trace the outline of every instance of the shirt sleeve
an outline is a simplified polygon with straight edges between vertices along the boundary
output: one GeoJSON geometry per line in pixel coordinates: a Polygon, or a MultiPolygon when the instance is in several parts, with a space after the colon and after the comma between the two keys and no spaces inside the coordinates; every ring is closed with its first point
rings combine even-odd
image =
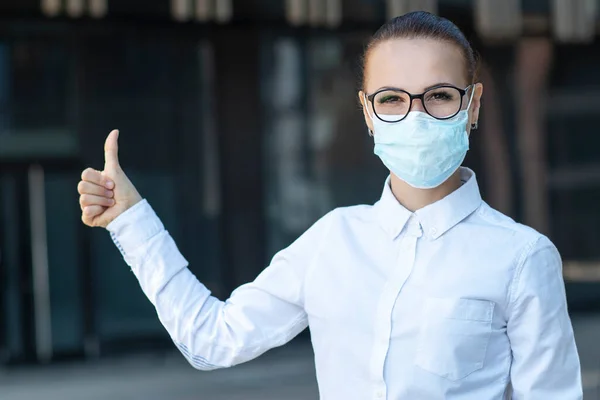
{"type": "Polygon", "coordinates": [[[193,275],[175,243],[147,201],[143,200],[120,216],[107,227],[113,240],[137,278],[143,291],[155,307],[160,320],[181,352],[194,367],[201,370],[209,370],[232,366],[255,358],[271,348],[283,345],[307,327],[307,318],[304,308],[304,276],[318,253],[327,229],[330,213],[321,219],[292,244],[273,258],[272,262],[255,280],[236,289],[225,303],[211,296],[211,292],[193,275]]]}
{"type": "Polygon", "coordinates": [[[514,400],[574,400],[583,399],[580,363],[567,306],[560,254],[552,243],[544,236],[531,245],[516,270],[509,294],[509,313],[507,325],[507,333],[510,341],[512,352],[511,381],[514,400]]]}

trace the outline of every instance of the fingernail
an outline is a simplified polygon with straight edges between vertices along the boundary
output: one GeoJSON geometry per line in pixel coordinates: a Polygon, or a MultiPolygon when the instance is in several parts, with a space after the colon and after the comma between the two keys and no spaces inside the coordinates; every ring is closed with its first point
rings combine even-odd
{"type": "Polygon", "coordinates": [[[109,190],[107,190],[105,194],[105,197],[109,197],[109,198],[113,197],[113,192],[109,190]]]}
{"type": "Polygon", "coordinates": [[[108,189],[112,189],[114,186],[114,182],[110,181],[108,181],[106,182],[106,186],[108,189]]]}
{"type": "Polygon", "coordinates": [[[115,204],[115,201],[113,199],[109,199],[109,203],[111,206],[115,204]]]}

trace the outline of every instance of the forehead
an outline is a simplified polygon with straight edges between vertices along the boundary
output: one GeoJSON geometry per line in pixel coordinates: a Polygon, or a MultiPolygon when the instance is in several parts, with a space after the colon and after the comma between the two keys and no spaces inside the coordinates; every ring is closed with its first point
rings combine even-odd
{"type": "Polygon", "coordinates": [[[458,46],[448,42],[430,39],[394,39],[380,43],[371,49],[366,60],[365,71],[365,89],[367,93],[372,93],[383,87],[397,87],[413,93],[420,93],[427,87],[439,83],[450,83],[461,88],[467,86],[464,58],[458,46]]]}

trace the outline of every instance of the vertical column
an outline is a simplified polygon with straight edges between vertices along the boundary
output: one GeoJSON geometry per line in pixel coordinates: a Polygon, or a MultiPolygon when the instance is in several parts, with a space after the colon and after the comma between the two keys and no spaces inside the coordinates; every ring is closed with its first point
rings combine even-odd
{"type": "Polygon", "coordinates": [[[108,11],[108,0],[88,0],[89,2],[89,14],[94,18],[100,18],[105,17],[108,11]]]}
{"type": "Polygon", "coordinates": [[[289,23],[296,26],[308,24],[314,27],[325,26],[329,28],[336,28],[342,23],[342,0],[286,0],[286,17],[289,23]]]}
{"type": "Polygon", "coordinates": [[[201,67],[200,78],[202,108],[200,113],[202,130],[202,145],[201,150],[203,155],[203,159],[201,171],[202,181],[205,187],[203,194],[203,210],[205,215],[211,218],[217,218],[221,212],[221,198],[219,184],[220,180],[219,171],[218,138],[214,113],[215,109],[214,99],[217,89],[214,84],[214,80],[216,73],[214,66],[215,62],[213,45],[207,41],[203,41],[198,48],[198,62],[201,67]]]}
{"type": "Polygon", "coordinates": [[[42,12],[47,16],[52,17],[54,17],[58,15],[62,12],[62,0],[42,0],[41,5],[42,12]]]}
{"type": "Polygon", "coordinates": [[[66,0],[66,11],[68,16],[73,18],[77,18],[82,17],[85,11],[85,0],[66,0]]]}
{"type": "Polygon", "coordinates": [[[437,13],[438,9],[437,8],[437,0],[409,0],[409,11],[426,11],[432,13],[437,13]]]}
{"type": "Polygon", "coordinates": [[[70,18],[79,18],[85,15],[86,11],[93,18],[101,18],[107,15],[108,9],[108,0],[41,0],[41,9],[43,14],[49,17],[55,17],[65,12],[70,18]]]}
{"type": "Polygon", "coordinates": [[[409,12],[418,11],[425,11],[433,13],[437,13],[437,0],[387,0],[387,14],[388,18],[393,18],[404,14],[409,12]]]}
{"type": "Polygon", "coordinates": [[[547,183],[548,171],[546,152],[547,144],[547,133],[545,127],[545,105],[544,101],[548,84],[548,76],[552,61],[553,49],[550,39],[546,38],[522,38],[517,45],[516,80],[516,95],[515,104],[517,119],[518,150],[520,162],[522,185],[522,202],[524,209],[524,222],[545,234],[549,234],[549,204],[547,183]]]}
{"type": "Polygon", "coordinates": [[[223,264],[221,259],[229,244],[220,242],[222,238],[220,230],[222,218],[221,173],[220,167],[219,138],[220,133],[217,126],[216,106],[215,101],[218,90],[215,80],[216,73],[213,43],[206,39],[198,43],[197,51],[198,77],[200,96],[200,107],[197,113],[198,124],[201,134],[198,144],[196,158],[201,154],[198,173],[202,206],[200,234],[207,249],[202,251],[202,263],[203,276],[202,281],[210,288],[214,295],[220,298],[226,298],[229,294],[224,287],[231,282],[224,282],[224,275],[228,270],[222,268],[223,264]]]}
{"type": "Polygon", "coordinates": [[[325,12],[326,20],[326,24],[329,28],[333,28],[337,27],[341,24],[342,20],[342,0],[326,0],[325,7],[326,5],[326,14],[325,12]]]}
{"type": "Polygon", "coordinates": [[[171,14],[173,18],[177,21],[182,22],[187,21],[192,18],[192,13],[193,9],[191,0],[171,0],[170,4],[171,6],[171,14]]]}
{"type": "Polygon", "coordinates": [[[52,341],[49,272],[46,227],[45,192],[45,184],[44,171],[40,165],[32,165],[29,170],[29,193],[30,215],[31,245],[34,309],[36,351],[39,362],[49,362],[53,356],[52,341]]]}
{"type": "Polygon", "coordinates": [[[260,87],[260,58],[261,50],[259,33],[248,29],[241,31],[228,29],[214,36],[213,44],[216,76],[215,83],[215,94],[220,153],[220,176],[222,200],[222,212],[221,225],[225,280],[230,289],[252,280],[266,266],[265,253],[265,234],[263,159],[262,101],[260,87]]]}
{"type": "Polygon", "coordinates": [[[325,20],[325,0],[308,0],[308,19],[311,26],[318,26],[322,25],[325,20]]]}
{"type": "Polygon", "coordinates": [[[305,24],[308,18],[308,5],[307,0],[286,0],[286,17],[289,23],[293,25],[298,26],[305,24]]]}
{"type": "Polygon", "coordinates": [[[200,22],[209,22],[213,14],[213,9],[214,7],[213,0],[195,0],[195,12],[196,20],[200,22]]]}
{"type": "Polygon", "coordinates": [[[494,39],[516,38],[521,34],[523,22],[522,21],[522,11],[521,0],[504,0],[500,1],[494,0],[477,0],[475,4],[475,21],[478,32],[485,38],[494,39]]]}
{"type": "Polygon", "coordinates": [[[221,23],[225,23],[231,20],[233,13],[233,5],[232,0],[216,0],[215,9],[215,18],[216,22],[221,23]]]}
{"type": "Polygon", "coordinates": [[[487,184],[485,188],[491,206],[508,215],[513,217],[513,186],[509,151],[506,134],[502,118],[502,97],[494,75],[494,69],[489,65],[484,63],[481,68],[481,80],[484,86],[485,98],[485,106],[483,110],[483,118],[480,124],[480,130],[471,133],[479,136],[480,131],[482,145],[485,180],[487,184]]]}
{"type": "Polygon", "coordinates": [[[391,19],[397,16],[405,14],[408,10],[408,4],[406,0],[387,0],[387,17],[391,19]]]}
{"type": "Polygon", "coordinates": [[[555,37],[560,41],[567,42],[589,42],[594,39],[596,32],[596,27],[598,8],[598,2],[595,0],[552,0],[553,14],[553,28],[555,37]]]}
{"type": "Polygon", "coordinates": [[[188,21],[194,17],[197,22],[208,22],[213,20],[219,23],[225,23],[230,21],[233,15],[233,4],[232,0],[170,0],[171,10],[172,17],[177,21],[182,22],[188,21]]]}

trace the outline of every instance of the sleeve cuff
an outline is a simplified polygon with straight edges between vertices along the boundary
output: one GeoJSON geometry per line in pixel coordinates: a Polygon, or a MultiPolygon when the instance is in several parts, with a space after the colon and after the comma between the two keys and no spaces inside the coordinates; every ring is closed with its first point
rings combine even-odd
{"type": "Polygon", "coordinates": [[[123,213],[110,223],[106,228],[110,233],[112,239],[121,252],[125,257],[132,254],[135,250],[152,238],[164,230],[164,226],[146,199],[144,199],[123,213]]]}

